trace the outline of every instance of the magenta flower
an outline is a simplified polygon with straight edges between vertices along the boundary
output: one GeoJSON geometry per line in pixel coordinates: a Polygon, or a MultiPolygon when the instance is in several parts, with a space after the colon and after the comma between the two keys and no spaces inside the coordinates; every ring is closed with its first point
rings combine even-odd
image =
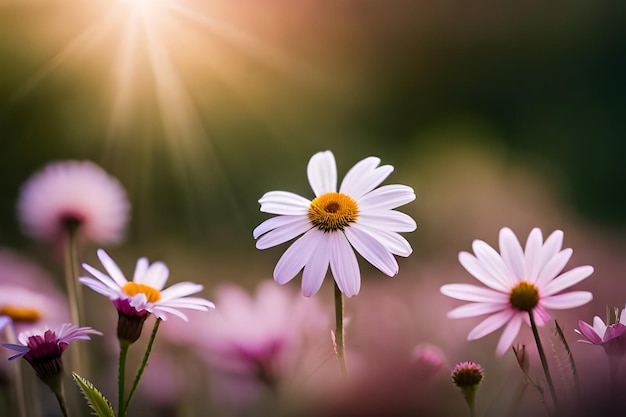
{"type": "Polygon", "coordinates": [[[520,329],[523,320],[529,321],[529,313],[533,315],[537,325],[543,325],[551,317],[546,309],[567,309],[580,306],[592,300],[592,294],[587,291],[576,291],[560,294],[560,292],[580,282],[593,273],[593,268],[589,266],[578,267],[564,273],[562,271],[572,254],[572,249],[562,249],[563,232],[558,230],[552,233],[544,243],[540,229],[534,228],[529,235],[524,251],[513,231],[505,227],[499,233],[500,254],[485,242],[478,240],[473,241],[474,255],[467,252],[460,252],[459,260],[465,269],[488,288],[467,284],[449,284],[441,287],[441,292],[450,297],[471,302],[449,312],[448,317],[453,319],[489,315],[468,334],[468,340],[477,340],[505,326],[495,353],[500,356],[511,346],[520,329]]]}
{"type": "Polygon", "coordinates": [[[358,294],[361,286],[360,272],[354,250],[386,275],[393,276],[398,273],[398,264],[393,255],[407,257],[412,251],[411,245],[398,233],[415,231],[416,223],[410,216],[393,210],[414,200],[415,196],[413,189],[404,185],[388,185],[377,188],[394,170],[390,165],[379,166],[380,158],[368,157],[357,163],[346,175],[337,193],[337,169],[332,151],[318,152],[310,159],[307,169],[308,179],[316,197],[312,200],[286,191],[270,191],[259,200],[262,212],[279,215],[260,224],[253,232],[257,249],[264,249],[276,246],[302,235],[284,253],[275,267],[274,278],[279,284],[285,284],[303,270],[302,283],[302,293],[308,297],[319,291],[329,266],[339,289],[348,297],[358,294]]]}
{"type": "Polygon", "coordinates": [[[53,242],[59,239],[66,228],[79,226],[82,235],[93,241],[101,243],[116,243],[122,240],[129,219],[130,205],[123,186],[100,167],[91,161],[62,161],[51,163],[35,174],[24,184],[21,190],[18,203],[18,213],[24,232],[33,238],[48,242],[53,242]]]}
{"type": "Polygon", "coordinates": [[[22,357],[33,367],[40,379],[49,384],[51,380],[59,376],[63,370],[63,366],[61,358],[63,353],[72,341],[77,340],[90,340],[90,334],[102,335],[103,334],[89,327],[81,327],[68,323],[64,323],[58,328],[24,332],[20,333],[18,337],[19,344],[2,343],[2,347],[19,352],[8,359],[13,360],[22,357]]]}
{"type": "Polygon", "coordinates": [[[581,342],[603,346],[608,356],[623,357],[626,353],[626,308],[622,311],[618,322],[611,324],[605,324],[601,317],[595,316],[593,320],[593,326],[583,321],[579,321],[579,329],[574,330],[585,338],[585,340],[578,340],[581,342]]]}

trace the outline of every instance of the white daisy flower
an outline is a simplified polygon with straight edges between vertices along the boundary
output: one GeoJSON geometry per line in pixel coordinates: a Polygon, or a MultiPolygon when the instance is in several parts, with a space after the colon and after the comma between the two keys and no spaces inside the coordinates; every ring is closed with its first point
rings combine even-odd
{"type": "Polygon", "coordinates": [[[31,177],[22,187],[18,203],[18,214],[24,233],[33,238],[48,242],[59,240],[67,226],[80,226],[80,233],[92,241],[102,243],[117,243],[122,240],[129,219],[130,207],[126,192],[122,185],[99,166],[90,161],[62,161],[50,163],[31,177]]]}
{"type": "Polygon", "coordinates": [[[346,175],[337,192],[337,168],[332,152],[324,151],[313,155],[308,164],[307,171],[308,179],[316,197],[312,200],[286,191],[270,191],[259,200],[261,212],[279,215],[263,222],[253,232],[257,249],[265,249],[281,244],[301,235],[284,253],[275,267],[274,278],[279,284],[285,284],[303,270],[302,283],[302,294],[308,297],[319,291],[329,266],[339,289],[348,297],[358,294],[361,286],[360,272],[354,249],[369,262],[390,277],[398,273],[398,265],[393,255],[407,257],[412,251],[410,244],[398,233],[415,231],[416,222],[408,215],[392,210],[415,200],[414,189],[404,185],[387,185],[377,188],[394,170],[390,165],[379,166],[380,158],[368,157],[357,163],[346,175]]]}
{"type": "Polygon", "coordinates": [[[204,290],[202,285],[189,282],[178,283],[164,290],[163,289],[169,276],[169,271],[166,265],[159,261],[149,264],[147,257],[140,258],[137,262],[132,281],[128,281],[117,265],[104,250],[100,249],[96,253],[109,275],[103,273],[87,264],[82,266],[96,278],[82,277],[78,281],[99,293],[106,296],[110,299],[121,314],[129,316],[143,316],[151,313],[161,319],[166,320],[168,314],[173,314],[187,321],[187,316],[178,309],[208,310],[214,308],[214,304],[206,299],[188,296],[204,290]]]}
{"type": "Polygon", "coordinates": [[[595,270],[590,266],[581,266],[562,273],[573,252],[571,248],[562,249],[563,232],[559,230],[553,232],[544,243],[541,230],[535,227],[529,235],[524,251],[513,231],[506,227],[500,230],[499,238],[500,254],[482,240],[473,241],[474,255],[467,252],[460,252],[459,260],[465,269],[488,288],[467,284],[451,284],[442,286],[440,290],[443,294],[453,298],[471,302],[454,309],[448,313],[448,318],[461,318],[488,315],[468,335],[468,340],[477,340],[505,326],[496,350],[497,355],[501,356],[512,344],[519,331],[523,321],[529,322],[531,313],[537,325],[541,326],[551,318],[547,309],[568,309],[583,305],[592,300],[592,293],[584,291],[561,292],[587,278],[595,270]]]}

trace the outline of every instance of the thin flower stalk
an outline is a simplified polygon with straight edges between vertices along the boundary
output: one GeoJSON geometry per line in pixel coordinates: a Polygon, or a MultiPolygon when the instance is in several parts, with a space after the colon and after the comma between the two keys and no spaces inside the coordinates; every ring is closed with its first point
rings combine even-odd
{"type": "Polygon", "coordinates": [[[343,294],[335,282],[334,289],[335,311],[335,322],[336,326],[335,337],[335,349],[336,355],[340,368],[341,372],[344,377],[347,376],[348,371],[347,368],[347,362],[345,354],[344,329],[344,322],[343,294]]]}
{"type": "MultiPolygon", "coordinates": [[[[126,414],[123,415],[125,417],[127,415],[127,411],[134,396],[147,366],[148,362],[157,333],[162,319],[157,318],[154,325],[142,362],[135,378],[128,397],[125,403],[125,407],[124,407],[126,414]]],[[[121,415],[118,417],[123,417],[121,415]]]]}
{"type": "Polygon", "coordinates": [[[560,415],[560,409],[558,399],[550,372],[546,356],[542,346],[540,338],[534,316],[530,311],[529,315],[532,332],[535,340],[538,352],[542,366],[546,379],[553,402],[554,407],[557,415],[560,415]]]}

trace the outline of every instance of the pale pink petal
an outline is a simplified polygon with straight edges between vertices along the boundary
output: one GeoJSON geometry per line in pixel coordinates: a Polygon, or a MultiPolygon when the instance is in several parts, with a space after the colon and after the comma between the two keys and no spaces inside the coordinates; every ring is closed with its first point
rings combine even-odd
{"type": "Polygon", "coordinates": [[[415,230],[417,226],[414,220],[409,216],[401,212],[390,210],[383,211],[370,211],[366,213],[359,213],[358,222],[366,226],[388,231],[401,232],[411,232],[415,230]]]}
{"type": "Polygon", "coordinates": [[[583,321],[578,322],[579,329],[578,333],[585,337],[588,341],[592,343],[598,345],[602,345],[603,341],[601,337],[595,330],[592,326],[583,321]]]}
{"type": "Polygon", "coordinates": [[[546,286],[546,284],[553,280],[563,269],[569,260],[573,252],[572,249],[567,248],[552,257],[546,264],[539,275],[535,284],[538,288],[542,288],[546,286]]]}
{"type": "Polygon", "coordinates": [[[531,282],[536,282],[537,276],[538,276],[542,260],[541,257],[541,250],[543,246],[542,233],[539,228],[533,228],[527,239],[525,250],[525,256],[524,279],[531,282]]]}
{"type": "Polygon", "coordinates": [[[378,241],[384,246],[393,254],[398,256],[407,257],[413,252],[409,242],[402,236],[395,232],[391,232],[380,229],[374,228],[358,223],[352,223],[349,228],[358,229],[368,234],[378,241]]]}
{"type": "Polygon", "coordinates": [[[349,195],[356,200],[360,199],[362,196],[371,191],[383,182],[393,171],[393,166],[388,165],[377,167],[381,160],[376,157],[369,157],[360,161],[351,168],[344,178],[340,187],[340,192],[349,195]]]}
{"type": "Polygon", "coordinates": [[[483,337],[493,332],[501,327],[511,319],[517,312],[512,309],[507,309],[491,315],[485,319],[473,329],[470,332],[467,337],[467,340],[475,340],[483,337]]]}
{"type": "Polygon", "coordinates": [[[128,282],[116,263],[113,260],[104,250],[98,248],[97,253],[98,257],[108,273],[111,278],[121,287],[122,287],[128,282]]]}
{"type": "Polygon", "coordinates": [[[341,233],[336,232],[327,234],[330,248],[330,267],[335,280],[339,288],[347,297],[351,297],[359,293],[361,283],[360,272],[357,260],[353,250],[345,236],[341,233]]]}
{"type": "Polygon", "coordinates": [[[265,249],[282,244],[304,233],[313,227],[312,226],[307,216],[281,216],[273,218],[275,219],[290,217],[296,217],[297,221],[286,224],[278,228],[268,232],[259,239],[256,244],[257,249],[265,249]]]}
{"type": "Polygon", "coordinates": [[[141,278],[147,271],[149,267],[149,262],[147,258],[143,257],[138,259],[135,269],[133,277],[133,281],[136,282],[140,282],[141,278]]]}
{"type": "Polygon", "coordinates": [[[393,209],[409,203],[416,198],[414,191],[411,187],[403,185],[392,184],[379,187],[366,194],[357,201],[359,208],[364,211],[371,210],[382,210],[393,209]]]}
{"type": "Polygon", "coordinates": [[[554,256],[561,251],[563,240],[563,231],[559,230],[556,230],[552,232],[543,245],[541,252],[541,267],[543,268],[550,259],[554,256]]]}
{"type": "Polygon", "coordinates": [[[593,320],[593,327],[597,334],[603,337],[606,334],[607,326],[604,322],[599,316],[595,316],[593,320]]]}
{"type": "Polygon", "coordinates": [[[161,290],[164,286],[169,276],[169,268],[162,262],[158,261],[151,264],[145,274],[139,276],[136,282],[142,284],[147,285],[156,289],[161,290]]]}
{"type": "Polygon", "coordinates": [[[261,205],[260,211],[272,214],[283,215],[306,215],[310,206],[311,201],[294,193],[283,191],[271,191],[264,194],[259,201],[261,205]]]}
{"type": "Polygon", "coordinates": [[[93,290],[112,299],[116,299],[120,297],[121,291],[119,287],[112,287],[103,283],[102,281],[98,281],[94,279],[87,277],[79,277],[79,282],[87,286],[93,290]]]}
{"type": "Polygon", "coordinates": [[[185,321],[188,321],[188,317],[184,313],[177,309],[159,305],[152,308],[150,312],[156,316],[156,317],[161,319],[165,321],[168,319],[167,314],[171,314],[176,316],[180,318],[185,321]]]}
{"type": "Polygon", "coordinates": [[[304,268],[301,285],[303,296],[309,297],[317,293],[320,289],[327,272],[330,261],[330,246],[326,241],[324,233],[320,232],[313,235],[310,245],[311,254],[309,259],[304,268]]]}
{"type": "Polygon", "coordinates": [[[447,313],[447,317],[453,319],[472,317],[479,316],[493,313],[509,307],[501,303],[489,303],[485,302],[483,303],[472,303],[463,305],[454,309],[447,313]]]}
{"type": "Polygon", "coordinates": [[[496,350],[496,355],[501,356],[510,348],[515,338],[518,334],[523,320],[521,314],[515,314],[510,320],[506,326],[501,336],[498,344],[496,350]]]}
{"type": "Polygon", "coordinates": [[[568,293],[550,296],[542,299],[541,304],[545,307],[551,309],[566,309],[571,308],[578,307],[585,304],[589,302],[593,299],[592,293],[585,291],[576,291],[568,293]]]}
{"type": "Polygon", "coordinates": [[[564,273],[546,285],[544,288],[540,289],[542,296],[549,296],[555,294],[580,282],[590,276],[594,270],[592,266],[580,266],[564,273]]]}
{"type": "Polygon", "coordinates": [[[280,258],[274,270],[274,279],[280,284],[285,284],[296,276],[304,267],[311,255],[311,244],[316,242],[315,235],[323,232],[318,229],[311,229],[291,245],[280,258]]]}
{"type": "Polygon", "coordinates": [[[461,264],[468,272],[485,285],[491,288],[502,292],[506,292],[510,290],[510,286],[508,285],[499,277],[494,276],[491,270],[485,269],[482,262],[481,262],[473,255],[467,252],[460,252],[458,258],[461,264]]]}
{"type": "Polygon", "coordinates": [[[264,221],[258,226],[253,230],[253,237],[256,239],[262,235],[272,230],[277,229],[282,227],[286,227],[294,223],[298,223],[303,221],[308,221],[308,215],[278,215],[280,216],[273,217],[264,221]]]}
{"type": "Polygon", "coordinates": [[[490,273],[490,275],[502,285],[508,289],[512,286],[516,284],[517,280],[508,269],[500,256],[492,247],[483,241],[479,240],[475,240],[472,245],[476,257],[486,271],[490,273]]]}
{"type": "Polygon", "coordinates": [[[333,153],[329,151],[322,151],[324,152],[319,152],[312,156],[307,167],[307,175],[309,183],[316,196],[319,196],[323,194],[336,191],[337,183],[337,171],[335,159],[333,153]]]}
{"type": "Polygon", "coordinates": [[[96,269],[87,264],[82,264],[83,268],[93,275],[97,279],[103,283],[103,284],[112,289],[119,289],[124,285],[120,285],[108,276],[96,269]]]}
{"type": "Polygon", "coordinates": [[[509,295],[489,289],[468,284],[447,284],[440,288],[441,293],[447,296],[461,300],[467,301],[478,302],[498,303],[509,304],[509,295]]]}
{"type": "Polygon", "coordinates": [[[510,228],[505,227],[500,230],[499,239],[499,244],[502,260],[518,281],[524,280],[524,254],[520,244],[517,238],[510,228]]]}
{"type": "Polygon", "coordinates": [[[345,229],[345,234],[348,240],[361,256],[362,256],[370,263],[388,276],[395,276],[398,272],[398,265],[393,255],[389,252],[387,248],[366,232],[359,229],[349,227],[345,229]]]}
{"type": "Polygon", "coordinates": [[[187,296],[193,294],[200,292],[204,289],[203,285],[190,282],[180,282],[169,287],[161,292],[161,301],[166,301],[187,296]]]}

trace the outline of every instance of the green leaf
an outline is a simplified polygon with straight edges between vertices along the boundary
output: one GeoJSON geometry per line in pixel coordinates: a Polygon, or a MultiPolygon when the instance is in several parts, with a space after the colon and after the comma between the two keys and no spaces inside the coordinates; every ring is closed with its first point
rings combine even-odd
{"type": "Polygon", "coordinates": [[[114,412],[109,402],[98,389],[95,388],[91,382],[73,372],[72,376],[76,384],[77,384],[91,409],[95,412],[91,414],[100,417],[115,417],[114,412]]]}

